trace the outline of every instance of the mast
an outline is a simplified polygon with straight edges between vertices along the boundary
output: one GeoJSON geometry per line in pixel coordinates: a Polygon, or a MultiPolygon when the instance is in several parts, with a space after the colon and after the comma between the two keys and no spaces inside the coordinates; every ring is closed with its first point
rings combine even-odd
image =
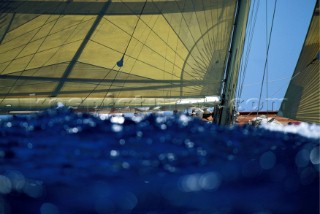
{"type": "Polygon", "coordinates": [[[232,123],[233,119],[234,109],[235,103],[234,101],[239,70],[240,66],[240,62],[244,46],[245,34],[247,22],[248,15],[248,11],[250,7],[250,0],[237,0],[237,7],[234,21],[233,34],[231,38],[230,45],[229,53],[227,63],[221,96],[221,106],[216,111],[217,123],[221,125],[228,125],[232,123]]]}

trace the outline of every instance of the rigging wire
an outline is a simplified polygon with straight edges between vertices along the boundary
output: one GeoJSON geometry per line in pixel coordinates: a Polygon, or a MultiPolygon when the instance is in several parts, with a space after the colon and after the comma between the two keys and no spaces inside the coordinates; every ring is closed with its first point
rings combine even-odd
{"type": "Polygon", "coordinates": [[[130,37],[130,39],[128,43],[121,59],[117,62],[117,66],[120,67],[122,67],[124,62],[124,57],[127,51],[132,39],[135,32],[138,24],[141,18],[141,16],[144,10],[148,0],[146,0],[144,3],[144,4],[140,13],[137,21],[134,28],[132,33],[130,37]]]}
{"type": "MultiPolygon", "coordinates": [[[[127,74],[126,78],[125,78],[120,90],[119,91],[117,96],[119,97],[123,90],[128,79],[132,72],[133,68],[136,64],[140,55],[141,55],[143,49],[146,45],[147,42],[146,42],[151,34],[151,32],[154,32],[153,27],[154,29],[155,24],[156,24],[159,17],[158,16],[152,27],[148,25],[149,24],[145,22],[138,16],[139,19],[149,28],[149,32],[146,34],[148,34],[144,42],[140,42],[142,43],[142,47],[140,49],[136,58],[134,58],[134,62],[133,65],[130,70],[127,74]]],[[[123,2],[126,6],[127,8],[133,12],[132,10],[127,4],[123,2]]],[[[138,44],[137,42],[133,49],[135,50],[138,44]]],[[[147,29],[144,29],[142,33],[144,34],[147,29]]],[[[162,73],[165,73],[165,69],[164,72],[162,73]]],[[[133,34],[132,35],[133,37],[133,34]]]]}
{"type": "Polygon", "coordinates": [[[246,73],[246,69],[249,57],[249,55],[251,48],[252,40],[254,33],[254,28],[255,26],[257,13],[260,1],[258,0],[258,3],[255,15],[253,15],[253,14],[255,10],[255,0],[252,7],[254,9],[252,9],[248,26],[250,26],[248,31],[249,33],[248,40],[246,41],[249,41],[247,47],[245,58],[246,59],[241,62],[241,68],[239,80],[241,83],[238,87],[237,95],[238,99],[237,106],[237,110],[239,107],[240,100],[239,98],[241,97],[243,85],[246,73]],[[253,24],[250,23],[252,23],[252,19],[254,19],[253,24]]]}
{"type": "MultiPolygon", "coordinates": [[[[129,41],[124,52],[122,57],[116,64],[119,68],[117,72],[116,71],[116,75],[110,85],[107,91],[113,86],[114,81],[117,77],[121,68],[123,65],[124,61],[124,57],[127,51],[132,39],[135,32],[138,24],[141,18],[141,16],[143,13],[148,0],[146,0],[142,8],[137,21],[134,28],[129,41]]],[[[99,106],[100,110],[101,109],[106,98],[108,94],[109,93],[106,93],[99,106]]]]}
{"type": "MultiPolygon", "coordinates": [[[[144,10],[147,0],[146,0],[140,13],[138,17],[138,19],[136,23],[132,33],[130,37],[130,39],[128,43],[121,59],[117,62],[114,65],[105,75],[102,79],[89,93],[78,105],[78,107],[82,105],[101,84],[103,80],[107,79],[105,78],[111,73],[109,72],[115,71],[116,73],[116,75],[110,85],[107,91],[108,92],[113,85],[114,81],[117,77],[118,73],[119,73],[121,68],[123,65],[124,61],[124,57],[128,48],[130,44],[134,34],[139,21],[144,10]],[[115,67],[118,66],[118,70],[115,70],[115,67]]],[[[99,108],[101,108],[106,98],[109,94],[110,93],[106,92],[100,104],[99,103],[99,108]]]]}
{"type": "MultiPolygon", "coordinates": [[[[318,59],[316,58],[314,59],[309,63],[301,70],[292,76],[288,81],[289,83],[303,72],[318,59]]],[[[272,94],[272,96],[273,96],[279,92],[282,88],[286,86],[286,84],[284,84],[284,85],[277,90],[277,91],[272,94]]]]}
{"type": "MultiPolygon", "coordinates": [[[[298,76],[306,70],[304,69],[306,69],[315,62],[316,58],[313,60],[308,64],[301,70],[295,74],[290,78],[289,82],[296,78],[298,76]]],[[[282,88],[286,86],[287,85],[283,85],[283,86],[279,88],[276,92],[271,95],[272,96],[273,96],[279,92],[282,88]]],[[[245,118],[249,116],[254,112],[252,111],[247,115],[246,114],[245,118]]],[[[276,115],[273,119],[277,117],[279,115],[276,115]]]]}
{"type": "MultiPolygon", "coordinates": [[[[268,120],[268,74],[269,76],[268,67],[268,62],[267,60],[266,69],[266,99],[267,97],[266,102],[266,116],[268,120]]],[[[267,51],[268,37],[268,1],[266,1],[266,49],[267,51]]],[[[266,57],[268,53],[269,52],[266,52],[266,57]]],[[[259,105],[258,108],[259,110],[259,105]]]]}
{"type": "Polygon", "coordinates": [[[277,0],[275,0],[275,4],[273,12],[272,20],[271,25],[271,27],[268,40],[267,45],[266,58],[264,66],[263,78],[262,79],[260,92],[258,104],[257,111],[257,116],[259,112],[259,110],[261,99],[262,93],[264,80],[266,75],[268,59],[268,56],[271,42],[273,27],[274,23],[274,19],[277,5],[277,0]]]}
{"type": "Polygon", "coordinates": [[[246,53],[244,60],[241,63],[241,68],[239,81],[240,83],[238,88],[237,97],[238,97],[237,102],[237,110],[239,107],[240,103],[240,99],[242,95],[243,88],[244,82],[246,75],[248,62],[250,54],[253,36],[254,36],[254,31],[257,18],[257,16],[259,8],[260,0],[258,0],[256,6],[255,5],[256,1],[253,2],[252,11],[250,17],[248,28],[249,28],[248,44],[247,46],[246,53]],[[253,18],[253,22],[252,24],[252,20],[253,18]]]}

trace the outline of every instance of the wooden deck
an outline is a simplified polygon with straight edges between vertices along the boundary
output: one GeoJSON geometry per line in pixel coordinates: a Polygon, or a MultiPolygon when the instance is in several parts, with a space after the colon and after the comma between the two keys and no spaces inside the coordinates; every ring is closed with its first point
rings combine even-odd
{"type": "Polygon", "coordinates": [[[289,123],[294,124],[298,124],[301,122],[296,120],[295,120],[278,116],[277,113],[279,112],[276,111],[272,112],[259,112],[257,116],[257,112],[240,112],[240,114],[237,119],[237,124],[241,125],[248,124],[249,120],[251,120],[256,117],[259,116],[264,115],[268,117],[269,118],[274,118],[279,122],[284,125],[286,125],[289,123]]]}

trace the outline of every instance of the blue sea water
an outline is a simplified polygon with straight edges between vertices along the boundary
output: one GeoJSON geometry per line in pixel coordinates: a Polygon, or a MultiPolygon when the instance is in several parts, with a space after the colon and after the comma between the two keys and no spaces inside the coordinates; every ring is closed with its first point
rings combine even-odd
{"type": "Polygon", "coordinates": [[[117,117],[104,118],[84,113],[76,113],[65,107],[48,109],[38,114],[10,117],[0,120],[0,213],[31,213],[51,214],[74,213],[80,214],[93,213],[148,213],[152,214],[173,213],[205,214],[214,213],[253,213],[258,214],[280,213],[319,214],[319,138],[307,138],[297,134],[277,132],[246,126],[222,127],[180,114],[170,116],[152,115],[140,119],[117,117]]]}

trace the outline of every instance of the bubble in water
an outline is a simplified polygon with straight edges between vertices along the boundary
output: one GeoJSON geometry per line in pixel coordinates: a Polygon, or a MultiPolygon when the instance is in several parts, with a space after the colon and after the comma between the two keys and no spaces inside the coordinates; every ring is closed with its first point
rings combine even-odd
{"type": "Polygon", "coordinates": [[[178,186],[181,191],[186,192],[192,192],[204,190],[214,190],[218,188],[220,186],[221,182],[221,176],[220,176],[215,172],[210,172],[203,174],[197,174],[199,173],[183,176],[179,181],[178,186]]]}
{"type": "Polygon", "coordinates": [[[102,120],[106,120],[108,117],[108,115],[106,114],[99,114],[99,118],[102,120]]]}
{"type": "Polygon", "coordinates": [[[167,129],[167,125],[165,124],[161,124],[160,128],[162,129],[160,130],[166,130],[167,129]]]}
{"type": "Polygon", "coordinates": [[[167,122],[166,121],[166,118],[164,117],[159,116],[157,117],[156,118],[156,122],[160,124],[163,123],[167,122]]]}
{"type": "Polygon", "coordinates": [[[118,201],[118,205],[122,208],[120,209],[127,210],[131,210],[136,207],[137,203],[138,203],[138,199],[137,199],[136,195],[131,192],[126,192],[122,194],[121,195],[121,200],[118,201]]]}
{"type": "Polygon", "coordinates": [[[33,144],[32,143],[28,143],[27,146],[30,150],[31,149],[33,148],[33,144]]]}
{"type": "Polygon", "coordinates": [[[58,214],[60,213],[58,207],[51,203],[43,203],[40,208],[40,213],[43,214],[58,214]]]}
{"type": "Polygon", "coordinates": [[[139,131],[136,133],[137,137],[142,137],[143,136],[143,132],[139,131]]]}
{"type": "Polygon", "coordinates": [[[180,115],[179,119],[183,126],[187,126],[189,121],[191,120],[191,118],[186,116],[187,115],[182,115],[184,114],[180,115]]]}
{"type": "Polygon", "coordinates": [[[165,164],[167,165],[164,165],[164,169],[172,173],[176,172],[176,168],[173,166],[169,164],[165,164]]]}
{"type": "Polygon", "coordinates": [[[200,187],[203,189],[210,190],[217,189],[220,185],[221,181],[220,177],[217,173],[213,172],[209,172],[200,176],[199,181],[200,187]]]}
{"type": "Polygon", "coordinates": [[[95,201],[95,205],[94,205],[96,213],[101,214],[110,213],[110,210],[114,210],[115,208],[115,202],[111,199],[113,198],[104,197],[106,198],[99,198],[96,200],[95,201]]]}
{"type": "Polygon", "coordinates": [[[320,164],[320,147],[318,146],[314,148],[313,148],[310,154],[310,161],[313,162],[311,163],[315,165],[316,164],[320,164]]]}
{"type": "Polygon", "coordinates": [[[27,181],[23,188],[24,193],[25,193],[31,197],[36,198],[41,197],[43,193],[43,183],[40,181],[29,181],[28,183],[27,181]]]}
{"type": "Polygon", "coordinates": [[[57,108],[63,108],[64,106],[65,105],[61,102],[58,102],[57,104],[57,108]]]}
{"type": "Polygon", "coordinates": [[[229,155],[228,154],[227,159],[231,161],[234,160],[235,156],[234,158],[234,155],[229,155]]]}
{"type": "Polygon", "coordinates": [[[3,194],[7,194],[11,192],[12,188],[12,184],[9,178],[5,176],[1,175],[0,176],[0,193],[3,194]]]}
{"type": "Polygon", "coordinates": [[[288,192],[292,193],[298,191],[300,184],[299,186],[299,181],[297,177],[295,176],[291,177],[293,176],[289,177],[285,180],[284,185],[285,190],[288,192]]]}
{"type": "Polygon", "coordinates": [[[276,157],[274,153],[270,151],[266,152],[260,157],[260,164],[261,168],[266,170],[271,169],[273,168],[276,162],[276,157]]]}
{"type": "Polygon", "coordinates": [[[201,156],[206,156],[207,155],[207,151],[205,149],[199,148],[197,150],[197,154],[201,156]]]}
{"type": "Polygon", "coordinates": [[[75,134],[79,132],[79,128],[78,127],[75,127],[68,129],[68,133],[73,134],[75,134]]]}
{"type": "Polygon", "coordinates": [[[125,118],[121,116],[115,116],[110,118],[112,119],[110,121],[113,123],[119,124],[123,124],[125,120],[125,118]]]}
{"type": "Polygon", "coordinates": [[[190,174],[192,175],[187,175],[182,177],[178,184],[180,189],[184,192],[190,192],[197,191],[201,190],[201,187],[199,181],[201,175],[199,174],[190,174]]]}
{"type": "Polygon", "coordinates": [[[5,198],[0,197],[0,212],[1,214],[5,214],[10,213],[9,210],[9,206],[4,199],[5,198]]]}
{"type": "Polygon", "coordinates": [[[124,145],[125,144],[125,140],[124,139],[120,139],[119,142],[120,145],[124,145]]]}
{"type": "Polygon", "coordinates": [[[200,126],[198,128],[197,126],[197,131],[201,133],[205,131],[204,127],[200,126]]]}
{"type": "Polygon", "coordinates": [[[174,161],[175,159],[175,155],[172,153],[167,153],[167,159],[170,161],[174,161]]]}
{"type": "Polygon", "coordinates": [[[301,182],[303,185],[307,185],[312,183],[314,180],[316,176],[315,177],[315,172],[314,168],[310,167],[305,168],[301,173],[300,176],[301,182]]]}
{"type": "Polygon", "coordinates": [[[113,157],[118,157],[119,155],[119,151],[115,150],[111,150],[110,152],[110,156],[113,157]]]}
{"type": "Polygon", "coordinates": [[[124,162],[121,164],[122,168],[126,169],[130,168],[130,164],[128,162],[124,162]]]}
{"type": "Polygon", "coordinates": [[[6,127],[11,128],[12,127],[12,123],[11,122],[7,122],[6,125],[6,127]]]}
{"type": "Polygon", "coordinates": [[[85,119],[83,120],[83,124],[86,124],[90,126],[91,127],[95,127],[96,125],[96,124],[91,118],[89,119],[85,119]]]}
{"type": "Polygon", "coordinates": [[[122,126],[117,124],[113,124],[111,128],[114,132],[120,132],[124,129],[123,128],[122,126]]]}
{"type": "Polygon", "coordinates": [[[194,147],[194,143],[188,139],[186,139],[185,142],[186,147],[189,148],[193,148],[194,147]]]}
{"type": "Polygon", "coordinates": [[[309,151],[305,149],[301,149],[303,150],[300,150],[297,154],[295,158],[295,162],[298,168],[299,167],[306,167],[308,165],[309,161],[309,151]]]}
{"type": "Polygon", "coordinates": [[[20,191],[22,190],[24,186],[26,181],[24,175],[18,171],[8,171],[6,174],[6,176],[10,179],[12,186],[12,188],[16,190],[16,191],[20,191]]]}
{"type": "Polygon", "coordinates": [[[6,154],[5,151],[1,150],[0,151],[0,158],[4,158],[6,154]]]}
{"type": "Polygon", "coordinates": [[[245,177],[253,177],[257,176],[261,173],[261,169],[260,165],[257,161],[253,160],[252,160],[248,162],[243,165],[242,170],[242,175],[245,177]]]}

